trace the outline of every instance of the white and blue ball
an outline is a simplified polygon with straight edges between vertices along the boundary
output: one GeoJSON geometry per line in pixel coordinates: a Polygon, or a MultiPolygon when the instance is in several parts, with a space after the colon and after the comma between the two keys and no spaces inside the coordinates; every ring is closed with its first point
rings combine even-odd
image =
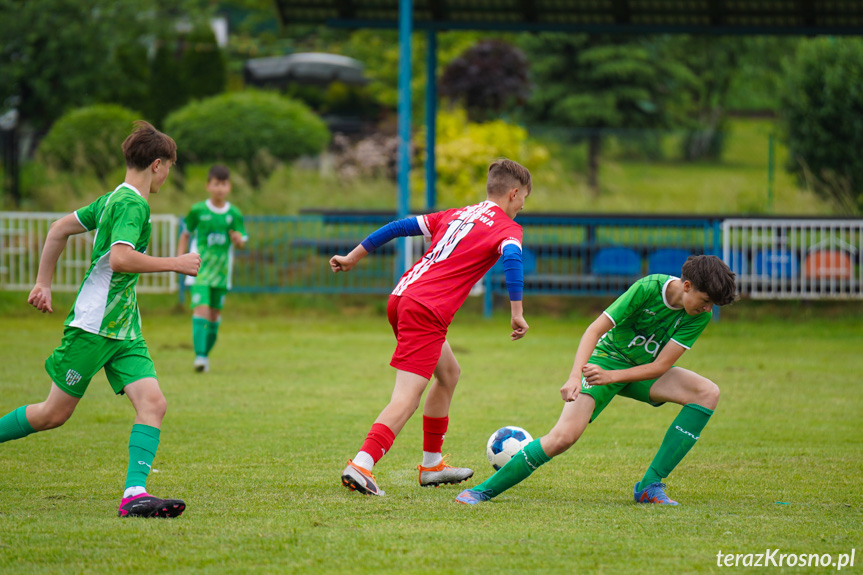
{"type": "Polygon", "coordinates": [[[514,426],[507,426],[501,428],[491,435],[487,443],[487,456],[491,465],[497,470],[504,466],[510,459],[524,447],[533,440],[532,436],[522,428],[514,426]]]}

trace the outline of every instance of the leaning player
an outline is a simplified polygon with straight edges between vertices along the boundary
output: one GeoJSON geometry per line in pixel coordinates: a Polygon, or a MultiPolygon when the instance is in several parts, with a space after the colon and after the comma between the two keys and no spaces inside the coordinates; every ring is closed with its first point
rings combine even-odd
{"type": "Polygon", "coordinates": [[[23,406],[0,418],[0,443],[61,426],[70,418],[94,375],[103,367],[114,393],[127,395],[136,411],[128,446],[129,456],[125,488],[118,512],[121,517],[176,517],[186,509],[184,501],[160,499],[147,494],[146,483],[160,439],[160,429],[166,410],[166,400],[160,389],[155,369],[142,333],[135,287],[140,273],[173,272],[196,275],[201,260],[196,253],[177,257],[152,257],[144,254],[151,236],[149,196],[159,191],[176,159],[176,144],[170,137],[141,121],[122,145],[127,167],[124,183],[87,206],[54,222],[50,227],[41,257],[36,283],[27,301],[42,312],[52,312],[51,287],[55,265],[70,235],[96,230],[91,263],[66,321],[62,342],[46,361],[45,367],[53,382],[47,399],[41,403],[23,406]]]}
{"type": "Polygon", "coordinates": [[[196,357],[193,365],[196,372],[209,372],[209,354],[216,342],[220,323],[220,314],[223,307],[226,294],[231,287],[233,248],[242,249],[248,239],[240,210],[226,199],[231,190],[230,173],[227,167],[215,164],[209,171],[206,187],[211,199],[193,205],[185,220],[185,229],[182,233],[178,245],[178,254],[185,254],[189,249],[189,240],[191,236],[191,251],[201,254],[202,262],[198,277],[188,277],[186,282],[190,289],[193,311],[192,324],[193,344],[196,357]]]}
{"type": "Polygon", "coordinates": [[[677,505],[666,493],[662,479],[668,476],[693,446],[716,408],[720,389],[711,381],[693,372],[673,365],[693,344],[710,321],[712,305],[727,305],[736,299],[735,274],[716,256],[692,256],[683,264],[681,278],[665,275],[650,275],[636,282],[588,327],[580,340],[571,374],[560,390],[565,405],[557,423],[548,434],[528,444],[503,467],[483,483],[462,492],[457,498],[460,503],[475,504],[489,500],[525,479],[541,465],[565,451],[579,439],[589,422],[593,421],[617,394],[656,406],[671,402],[684,406],[668,430],[658,452],[644,475],[634,488],[634,502],[677,505]]]}
{"type": "Polygon", "coordinates": [[[421,396],[434,375],[423,409],[423,461],[418,467],[420,486],[460,483],[472,476],[472,469],[448,466],[441,456],[442,445],[447,428],[449,407],[460,373],[460,367],[446,338],[448,326],[473,287],[502,256],[511,304],[511,340],[518,340],[526,334],[528,326],[523,317],[522,294],[521,227],[513,221],[531,190],[531,178],[528,169],[510,160],[500,159],[489,166],[487,178],[487,199],[476,205],[395,221],[374,232],[346,256],[333,256],[330,261],[333,272],[348,271],[370,252],[396,237],[423,235],[432,242],[429,250],[401,278],[388,301],[387,314],[398,343],[390,364],[397,369],[395,387],[390,402],[378,416],[356,457],[349,461],[342,474],[342,485],[367,495],[383,495],[372,472],[373,467],[391,447],[395,438],[420,404],[421,396]]]}

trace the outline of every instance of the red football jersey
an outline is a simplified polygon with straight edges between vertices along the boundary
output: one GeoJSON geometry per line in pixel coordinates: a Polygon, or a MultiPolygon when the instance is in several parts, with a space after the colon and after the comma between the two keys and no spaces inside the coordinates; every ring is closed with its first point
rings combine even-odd
{"type": "Polygon", "coordinates": [[[431,239],[430,249],[402,277],[393,291],[393,295],[410,297],[434,312],[448,324],[467,297],[471,289],[498,260],[505,245],[512,243],[521,249],[522,229],[494,202],[487,200],[478,204],[416,217],[425,238],[431,239]]]}

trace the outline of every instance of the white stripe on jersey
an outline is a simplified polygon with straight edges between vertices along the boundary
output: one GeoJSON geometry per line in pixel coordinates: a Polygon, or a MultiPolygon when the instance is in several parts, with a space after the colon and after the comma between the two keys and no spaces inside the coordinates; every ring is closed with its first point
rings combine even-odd
{"type": "Polygon", "coordinates": [[[416,219],[419,226],[425,239],[430,239],[432,235],[429,229],[425,220],[425,216],[418,216],[416,219]]]}
{"type": "Polygon", "coordinates": [[[97,261],[89,275],[82,285],[76,300],[74,310],[74,319],[69,325],[83,330],[90,333],[99,334],[104,316],[113,273],[109,263],[109,251],[97,261]]]}
{"type": "Polygon", "coordinates": [[[616,322],[607,311],[603,311],[604,316],[605,315],[612,321],[613,327],[617,325],[616,322]]]}
{"type": "Polygon", "coordinates": [[[501,243],[497,251],[502,254],[504,248],[508,245],[514,245],[518,247],[519,251],[522,251],[522,247],[521,242],[514,238],[508,238],[501,243]]]}
{"type": "MultiPolygon", "coordinates": [[[[424,274],[435,262],[435,257],[426,258],[425,255],[416,263],[409,274],[403,277],[392,292],[393,295],[400,296],[407,288],[424,274]]],[[[499,207],[487,200],[478,204],[465,208],[460,214],[462,221],[462,225],[470,223],[477,219],[481,214],[485,212],[489,204],[499,207]]],[[[437,244],[434,249],[438,249],[437,244]]]]}

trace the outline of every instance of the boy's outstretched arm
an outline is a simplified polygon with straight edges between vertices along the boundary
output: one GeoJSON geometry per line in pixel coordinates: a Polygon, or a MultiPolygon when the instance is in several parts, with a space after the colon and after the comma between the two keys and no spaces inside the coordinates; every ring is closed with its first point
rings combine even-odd
{"type": "Polygon", "coordinates": [[[423,231],[419,224],[417,216],[394,221],[378,229],[367,237],[346,256],[335,255],[330,260],[330,265],[333,272],[350,271],[357,262],[376,249],[397,237],[423,235],[423,231]]]}
{"type": "Polygon", "coordinates": [[[51,302],[51,286],[56,265],[60,255],[65,248],[69,237],[87,231],[73,212],[67,215],[51,224],[44,245],[41,256],[36,282],[28,298],[28,303],[43,313],[47,312],[53,313],[51,302]]]}
{"type": "Polygon", "coordinates": [[[176,272],[196,277],[201,261],[200,255],[196,253],[188,253],[175,257],[154,257],[139,252],[127,243],[116,243],[111,246],[109,257],[109,263],[113,271],[121,273],[143,273],[166,272],[176,272]]]}
{"type": "Polygon", "coordinates": [[[576,353],[572,370],[568,379],[560,390],[562,398],[565,402],[574,401],[581,389],[581,380],[583,371],[600,338],[607,332],[614,327],[614,323],[604,312],[586,329],[581,339],[576,353]]]}

